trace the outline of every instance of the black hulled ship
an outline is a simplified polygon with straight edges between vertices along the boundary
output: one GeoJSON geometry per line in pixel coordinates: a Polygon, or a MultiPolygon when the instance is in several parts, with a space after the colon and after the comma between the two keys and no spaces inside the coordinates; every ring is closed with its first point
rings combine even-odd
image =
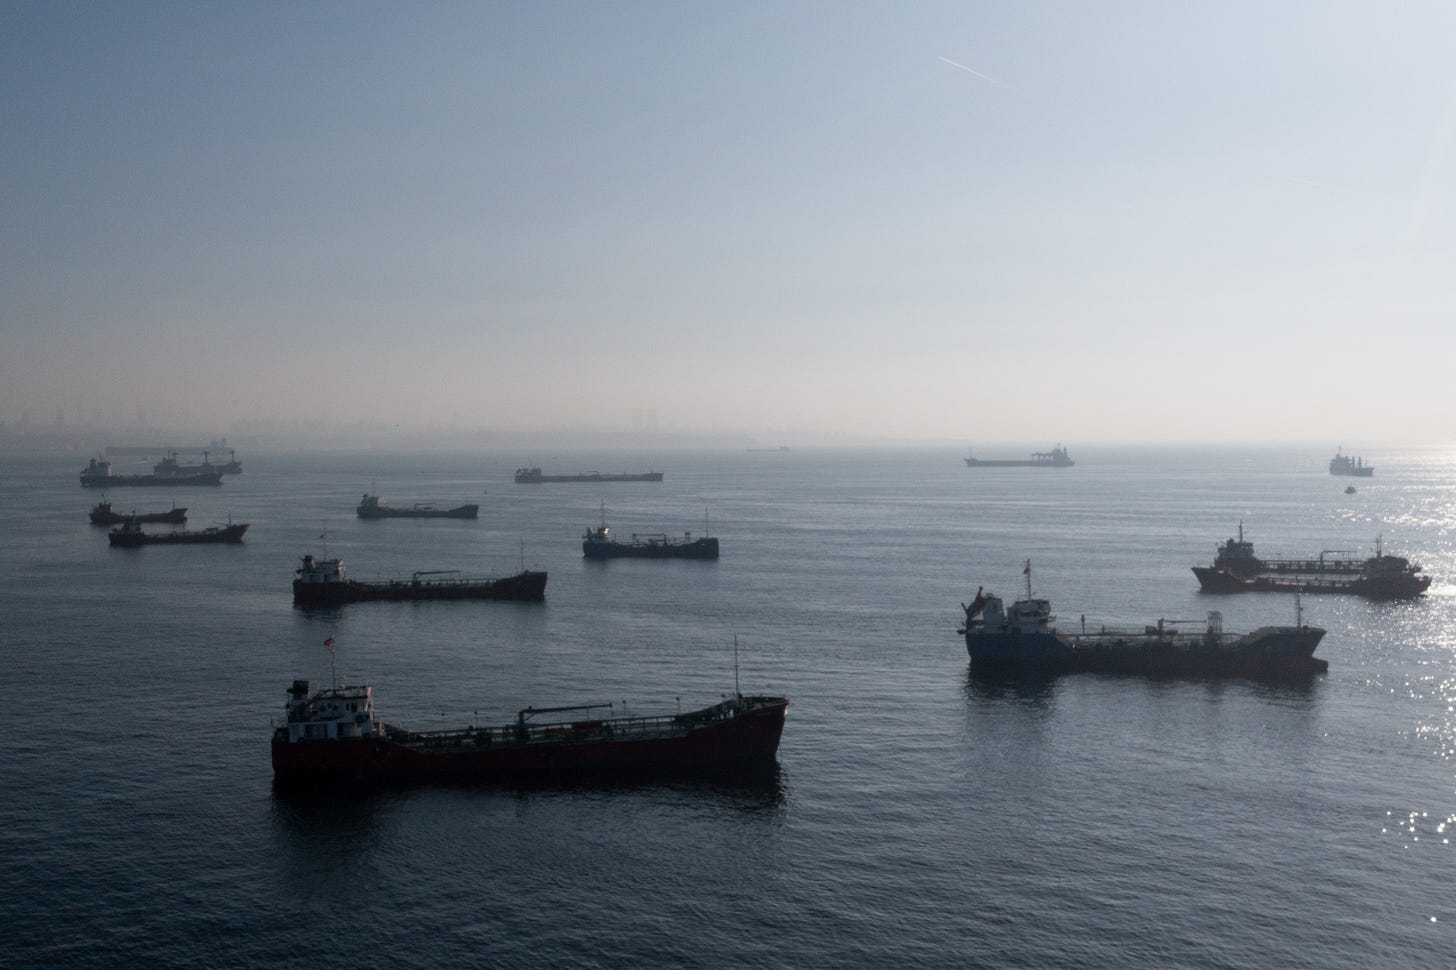
{"type": "Polygon", "coordinates": [[[606,524],[603,505],[602,520],[598,527],[589,528],[583,537],[582,549],[585,558],[596,560],[619,558],[670,558],[704,560],[715,560],[719,558],[719,542],[717,538],[705,535],[694,539],[691,533],[684,533],[681,539],[662,533],[633,534],[627,541],[620,540],[606,524]]]}
{"type": "Polygon", "coordinates": [[[186,507],[174,507],[170,510],[163,512],[137,513],[124,514],[114,511],[111,502],[103,500],[90,511],[89,516],[91,523],[99,525],[119,525],[130,519],[142,524],[151,523],[182,524],[186,523],[186,507]]]}
{"type": "Polygon", "coordinates": [[[1381,600],[1413,598],[1422,595],[1432,583],[1432,577],[1421,573],[1422,567],[1402,557],[1384,554],[1378,537],[1375,556],[1358,557],[1340,550],[1322,552],[1316,557],[1292,559],[1264,559],[1254,555],[1253,544],[1245,539],[1241,523],[1238,535],[1218,545],[1213,566],[1191,567],[1199,581],[1201,592],[1224,594],[1243,592],[1286,592],[1346,594],[1381,600]]]}
{"type": "Polygon", "coordinates": [[[540,467],[525,467],[515,470],[514,481],[519,484],[564,483],[656,482],[661,482],[664,476],[662,472],[650,471],[642,473],[603,473],[594,471],[571,474],[544,474],[540,467]]]}
{"type": "Polygon", "coordinates": [[[787,697],[734,694],[718,703],[695,711],[655,716],[601,716],[612,704],[591,704],[521,709],[511,724],[436,731],[412,731],[380,721],[374,712],[372,688],[366,685],[329,688],[310,693],[308,681],[296,681],[288,693],[284,723],[273,731],[271,757],[276,782],[283,786],[320,786],[346,781],[421,782],[461,781],[518,783],[536,780],[622,780],[644,776],[728,772],[773,766],[788,707],[787,697]]]}
{"type": "Polygon", "coordinates": [[[961,630],[974,668],[1019,673],[1054,673],[1093,672],[1152,675],[1253,676],[1314,673],[1327,669],[1327,662],[1312,655],[1326,631],[1305,625],[1299,615],[1295,626],[1266,626],[1245,634],[1224,633],[1221,613],[1210,611],[1204,631],[1182,631],[1171,621],[1161,620],[1138,631],[1101,629],[1090,633],[1085,629],[1065,631],[1056,627],[1049,600],[1032,596],[1028,562],[1025,597],[1006,607],[1000,597],[979,590],[969,607],[964,605],[965,622],[961,630]]]}
{"type": "Polygon", "coordinates": [[[450,509],[438,509],[428,504],[419,504],[406,508],[389,506],[383,503],[379,496],[365,493],[356,509],[358,517],[366,519],[399,518],[439,518],[472,519],[477,518],[479,506],[475,504],[464,504],[450,509]]]}
{"type": "Polygon", "coordinates": [[[1070,467],[1075,464],[1064,447],[1059,444],[1048,452],[1034,452],[1028,459],[984,459],[968,455],[964,460],[967,467],[1070,467]]]}
{"type": "Polygon", "coordinates": [[[547,572],[524,570],[515,575],[501,578],[471,578],[458,576],[455,570],[416,570],[408,580],[362,581],[348,578],[342,560],[338,558],[315,559],[312,555],[305,555],[292,583],[294,604],[302,606],[334,606],[363,601],[456,600],[476,599],[489,600],[542,601],[548,576],[547,572]]]}
{"type": "Polygon", "coordinates": [[[120,547],[134,547],[157,544],[167,545],[221,543],[240,543],[250,524],[242,523],[211,527],[197,531],[187,531],[145,532],[135,519],[128,518],[121,527],[108,532],[110,545],[120,547]]]}
{"type": "Polygon", "coordinates": [[[171,486],[215,486],[221,484],[221,474],[215,470],[202,472],[160,475],[152,474],[127,475],[114,473],[110,462],[104,459],[99,460],[92,458],[80,474],[80,484],[84,487],[171,486]]]}

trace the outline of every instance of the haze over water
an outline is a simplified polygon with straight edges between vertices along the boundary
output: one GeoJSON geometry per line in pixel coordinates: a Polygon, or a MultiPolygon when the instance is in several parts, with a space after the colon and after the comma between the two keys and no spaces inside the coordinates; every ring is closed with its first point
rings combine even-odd
{"type": "Polygon", "coordinates": [[[0,423],[29,426],[202,428],[229,435],[322,427],[664,430],[784,436],[972,442],[1320,442],[1360,448],[1449,442],[1456,411],[1452,381],[1456,107],[1456,7],[1431,0],[1390,2],[997,3],[599,4],[289,5],[147,2],[100,6],[61,1],[0,7],[0,423]]]}
{"type": "Polygon", "coordinates": [[[1434,451],[1373,451],[1376,476],[1347,496],[1323,449],[1072,449],[1073,469],[967,469],[953,449],[548,455],[542,465],[665,470],[662,484],[514,486],[515,453],[243,453],[244,472],[217,489],[116,491],[110,498],[136,508],[188,504],[194,529],[227,517],[252,523],[243,546],[112,549],[84,512],[99,496],[76,485],[76,455],[10,455],[0,467],[0,499],[13,518],[0,558],[6,601],[0,694],[11,736],[0,757],[9,796],[0,803],[0,961],[9,965],[294,964],[345,950],[377,965],[802,966],[1446,966],[1453,951],[1449,829],[1456,810],[1456,542],[1452,455],[1434,451]],[[294,677],[327,683],[332,634],[342,681],[374,683],[381,717],[411,728],[506,722],[523,706],[610,701],[642,713],[692,708],[732,689],[735,634],[743,689],[791,696],[776,783],[743,789],[690,783],[534,790],[432,787],[294,800],[272,793],[267,738],[294,677]],[[1327,675],[1273,682],[1070,676],[1051,681],[990,680],[974,675],[955,627],[975,587],[1016,596],[1025,559],[1062,621],[1132,625],[1222,611],[1229,631],[1294,620],[1286,595],[1201,596],[1191,571],[1242,523],[1262,555],[1384,545],[1437,577],[1428,596],[1408,604],[1307,596],[1304,618],[1326,628],[1327,675]],[[550,571],[546,603],[358,604],[323,614],[292,608],[287,584],[301,554],[325,550],[365,579],[436,567],[499,575],[525,565],[550,571]],[[723,544],[720,562],[583,561],[578,543],[603,507],[617,531],[712,531],[723,544]],[[352,509],[371,482],[392,503],[479,501],[479,521],[358,521],[352,509]]]}
{"type": "Polygon", "coordinates": [[[789,4],[95,4],[18,1],[0,5],[0,497],[9,515],[0,554],[0,697],[9,743],[0,747],[0,966],[289,965],[351,959],[378,966],[1448,966],[1454,953],[1450,829],[1456,814],[1456,460],[1453,456],[1456,259],[1456,5],[1426,0],[1300,2],[789,4]],[[711,702],[732,688],[735,635],[744,687],[792,697],[776,782],[763,787],[431,788],[284,800],[271,791],[268,734],[294,677],[326,683],[333,636],[342,680],[373,682],[383,718],[413,728],[509,721],[520,707],[604,701],[654,713],[711,702]],[[1330,672],[1297,683],[1076,677],[1029,684],[976,677],[954,628],[976,587],[1016,596],[1025,562],[1063,620],[1131,626],[1222,611],[1227,630],[1295,620],[1286,596],[1202,597],[1190,571],[1242,524],[1262,555],[1383,548],[1423,564],[1436,582],[1419,602],[1308,599],[1330,672]],[[110,550],[76,474],[105,445],[201,446],[226,437],[246,469],[219,489],[115,491],[118,508],[191,506],[191,526],[250,521],[242,546],[110,550]],[[304,553],[341,555],[359,578],[548,569],[544,604],[368,604],[320,615],[291,608],[287,583],[304,553]],[[724,544],[719,563],[583,563],[579,535],[604,514],[618,533],[712,531],[724,544]],[[664,469],[661,485],[523,489],[509,472],[530,463],[561,471],[664,469]],[[365,490],[402,504],[479,502],[478,522],[359,522],[351,510],[365,490]],[[971,473],[960,455],[1019,456],[1062,442],[1076,467],[971,473]],[[1352,496],[1324,468],[1337,444],[1378,467],[1352,496]]]}

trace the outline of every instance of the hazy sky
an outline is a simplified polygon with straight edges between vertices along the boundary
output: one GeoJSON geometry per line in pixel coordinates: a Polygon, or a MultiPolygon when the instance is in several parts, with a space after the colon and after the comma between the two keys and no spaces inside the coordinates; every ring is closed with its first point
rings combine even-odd
{"type": "Polygon", "coordinates": [[[228,430],[236,419],[285,418],[518,428],[631,426],[634,411],[683,430],[785,429],[981,441],[1299,439],[1362,450],[1388,442],[1440,443],[1456,435],[1456,4],[1440,2],[1279,2],[557,3],[2,3],[0,17],[0,420],[133,421],[139,404],[153,423],[228,430]]]}

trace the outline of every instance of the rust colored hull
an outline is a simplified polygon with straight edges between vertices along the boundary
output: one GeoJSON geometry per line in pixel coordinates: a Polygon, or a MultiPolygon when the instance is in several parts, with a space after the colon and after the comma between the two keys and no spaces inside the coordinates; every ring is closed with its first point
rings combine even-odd
{"type": "Polygon", "coordinates": [[[395,730],[382,737],[291,742],[276,733],[272,742],[272,764],[277,782],[295,787],[348,780],[388,782],[437,782],[454,781],[507,782],[641,777],[645,775],[744,768],[773,762],[786,718],[787,699],[777,698],[727,720],[687,728],[679,735],[664,737],[611,736],[597,729],[578,738],[566,727],[559,738],[518,743],[499,732],[457,732],[447,736],[413,735],[395,730]]]}

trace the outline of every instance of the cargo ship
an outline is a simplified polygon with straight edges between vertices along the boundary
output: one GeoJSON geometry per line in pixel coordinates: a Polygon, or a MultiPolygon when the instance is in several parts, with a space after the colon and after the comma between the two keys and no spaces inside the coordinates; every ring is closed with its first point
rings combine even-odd
{"type": "Polygon", "coordinates": [[[1252,543],[1245,540],[1241,523],[1238,536],[1219,544],[1213,566],[1192,568],[1203,592],[1222,594],[1242,592],[1287,592],[1348,594],[1379,600],[1405,599],[1420,596],[1430,587],[1432,577],[1421,574],[1422,567],[1402,557],[1383,554],[1379,536],[1374,557],[1353,557],[1343,550],[1323,551],[1316,558],[1293,559],[1262,559],[1254,554],[1252,543]]]}
{"type": "Polygon", "coordinates": [[[503,578],[464,578],[455,576],[456,570],[418,570],[407,580],[363,581],[348,579],[342,559],[336,558],[315,559],[312,555],[305,555],[292,583],[294,604],[302,606],[334,606],[363,601],[451,600],[472,599],[531,601],[543,601],[548,575],[545,571],[525,571],[503,578]]]}
{"type": "Polygon", "coordinates": [[[968,467],[1072,467],[1075,463],[1070,458],[1066,449],[1059,444],[1050,451],[1033,453],[1029,459],[985,459],[977,458],[969,454],[964,460],[968,467]]]}
{"type": "Polygon", "coordinates": [[[605,474],[595,471],[566,475],[545,475],[540,467],[524,467],[516,470],[514,474],[514,481],[519,484],[562,483],[656,482],[661,482],[664,476],[662,472],[650,471],[643,473],[627,473],[605,474]]]}
{"type": "Polygon", "coordinates": [[[1331,475],[1337,475],[1361,477],[1373,477],[1374,466],[1365,464],[1362,457],[1353,458],[1343,455],[1342,448],[1337,448],[1337,454],[1329,461],[1329,470],[1331,475]]]}
{"type": "Polygon", "coordinates": [[[203,450],[203,461],[198,464],[183,464],[179,462],[177,451],[171,451],[158,463],[152,468],[155,474],[163,476],[171,476],[213,472],[220,474],[241,474],[241,464],[235,459],[235,453],[230,452],[229,462],[215,464],[211,462],[209,451],[203,450]]]}
{"type": "Polygon", "coordinates": [[[1260,573],[1293,574],[1313,573],[1324,574],[1358,574],[1364,570],[1366,560],[1347,550],[1322,550],[1317,557],[1286,559],[1262,559],[1255,554],[1253,543],[1245,539],[1241,521],[1236,536],[1218,544],[1212,568],[1252,576],[1260,573]]]}
{"type": "Polygon", "coordinates": [[[614,780],[660,774],[730,771],[774,764],[789,702],[786,697],[735,694],[714,705],[690,712],[655,716],[599,716],[599,711],[615,709],[609,703],[521,709],[513,722],[502,726],[471,726],[455,730],[411,731],[383,722],[375,715],[372,685],[334,687],[310,693],[308,681],[296,680],[287,694],[284,723],[273,730],[270,753],[276,782],[285,786],[310,786],[348,781],[409,782],[454,781],[496,782],[614,780]],[[569,720],[545,720],[545,715],[577,715],[569,720]]]}
{"type": "Polygon", "coordinates": [[[1295,626],[1266,626],[1246,634],[1224,633],[1221,613],[1211,610],[1203,632],[1179,631],[1176,621],[1161,620],[1139,631],[1102,630],[1087,632],[1084,618],[1080,632],[1065,632],[1056,627],[1049,600],[1031,595],[1030,563],[1026,564],[1026,596],[1006,607],[1001,598],[979,589],[971,605],[962,604],[966,619],[961,629],[974,668],[1029,673],[1098,672],[1155,675],[1244,676],[1311,673],[1327,670],[1328,662],[1312,656],[1326,630],[1304,624],[1300,613],[1295,626]]]}
{"type": "Polygon", "coordinates": [[[664,533],[632,534],[630,541],[621,541],[614,536],[609,527],[604,524],[591,528],[585,533],[582,546],[584,558],[599,560],[617,558],[676,558],[706,560],[719,559],[719,538],[704,536],[694,539],[691,533],[685,533],[680,540],[664,533]]]}
{"type": "Polygon", "coordinates": [[[437,509],[427,504],[417,504],[410,508],[398,508],[385,505],[378,496],[365,493],[356,509],[358,517],[368,519],[395,518],[444,518],[473,519],[477,518],[479,505],[475,504],[465,504],[449,509],[437,509]]]}
{"type": "Polygon", "coordinates": [[[108,533],[110,545],[121,547],[138,547],[144,545],[159,544],[240,543],[250,524],[242,523],[211,527],[197,531],[144,532],[136,520],[128,518],[119,529],[114,529],[108,533]]]}
{"type": "Polygon", "coordinates": [[[140,523],[154,523],[185,524],[187,509],[175,507],[166,512],[136,513],[125,514],[114,511],[111,502],[103,500],[90,511],[89,516],[91,523],[99,525],[117,525],[132,519],[140,523]]]}
{"type": "Polygon", "coordinates": [[[92,458],[80,474],[80,484],[85,487],[158,486],[220,486],[222,475],[216,470],[163,475],[155,474],[127,475],[114,474],[110,462],[104,459],[99,460],[92,458]]]}

